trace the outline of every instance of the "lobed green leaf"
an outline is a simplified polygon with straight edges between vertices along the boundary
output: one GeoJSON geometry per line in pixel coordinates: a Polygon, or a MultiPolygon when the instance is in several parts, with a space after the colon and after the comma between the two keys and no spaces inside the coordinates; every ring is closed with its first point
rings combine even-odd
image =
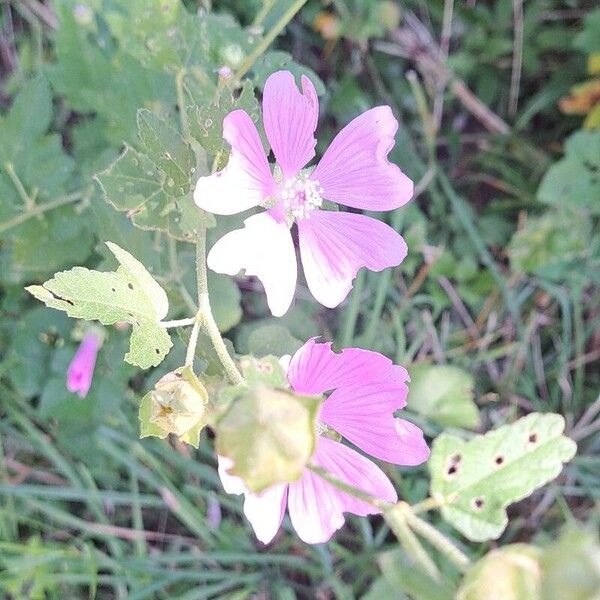
{"type": "Polygon", "coordinates": [[[467,442],[455,436],[443,433],[434,441],[429,466],[431,477],[431,495],[442,503],[441,513],[444,518],[468,538],[474,541],[482,541],[498,538],[507,525],[506,506],[528,496],[535,490],[555,478],[560,472],[564,463],[570,460],[576,452],[576,443],[563,435],[565,423],[561,415],[532,413],[516,422],[475,438],[467,442]]]}
{"type": "Polygon", "coordinates": [[[76,267],[68,271],[60,272],[41,286],[35,285],[26,288],[32,295],[50,307],[66,312],[70,317],[88,320],[97,320],[106,325],[122,321],[132,324],[132,331],[129,351],[124,358],[127,362],[145,368],[158,365],[164,358],[172,346],[170,336],[160,324],[160,320],[166,316],[168,309],[168,301],[165,293],[140,262],[115,244],[107,241],[107,245],[121,265],[116,272],[103,272],[93,271],[83,267],[76,267]]]}

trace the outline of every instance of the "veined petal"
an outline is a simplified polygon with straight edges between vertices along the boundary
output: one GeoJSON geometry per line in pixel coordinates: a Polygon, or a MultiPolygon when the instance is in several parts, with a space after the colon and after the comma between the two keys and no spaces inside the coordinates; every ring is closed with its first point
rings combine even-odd
{"type": "Polygon", "coordinates": [[[408,380],[408,376],[404,368],[396,366],[392,368],[399,370],[396,376],[392,371],[378,382],[374,381],[365,385],[340,388],[333,392],[324,402],[321,408],[319,419],[332,427],[339,433],[368,454],[385,461],[401,465],[417,465],[427,460],[429,456],[429,449],[424,439],[422,431],[415,425],[405,420],[394,418],[394,412],[405,406],[408,389],[404,382],[408,380]],[[404,381],[398,376],[402,371],[405,375],[404,381]]]}
{"type": "Polygon", "coordinates": [[[302,92],[298,89],[293,75],[288,71],[278,71],[269,76],[264,86],[262,106],[265,131],[278,164],[286,177],[293,177],[314,157],[316,141],[314,135],[318,117],[318,100],[314,85],[305,75],[301,77],[302,92]]]}
{"type": "Polygon", "coordinates": [[[390,359],[376,352],[357,348],[347,348],[336,354],[331,348],[331,343],[318,343],[314,338],[307,341],[295,354],[290,363],[287,375],[291,386],[297,393],[316,395],[342,387],[360,387],[372,381],[378,381],[392,373],[403,382],[407,380],[408,376],[403,368],[394,366],[390,359]]]}
{"type": "Polygon", "coordinates": [[[365,112],[352,121],[338,133],[313,172],[311,178],[318,180],[324,191],[323,196],[331,201],[348,206],[378,211],[395,209],[409,201],[413,194],[413,182],[395,165],[388,161],[387,156],[394,144],[394,138],[398,125],[389,106],[379,106],[365,112]]]}
{"type": "Polygon", "coordinates": [[[267,211],[247,218],[243,229],[233,231],[220,238],[208,254],[207,263],[212,270],[233,276],[245,268],[246,275],[259,277],[266,291],[268,305],[274,316],[282,316],[288,309],[292,301],[296,285],[297,273],[296,257],[291,234],[286,224],[276,221],[267,211]]]}
{"type": "Polygon", "coordinates": [[[227,115],[223,122],[223,137],[232,146],[228,163],[223,170],[198,180],[194,193],[194,201],[201,208],[214,214],[229,215],[238,213],[259,205],[264,199],[273,194],[275,185],[267,159],[256,127],[249,115],[243,110],[235,110],[227,115]]]}
{"type": "Polygon", "coordinates": [[[331,308],[338,306],[346,297],[360,268],[365,267],[373,271],[380,271],[386,268],[399,265],[404,259],[407,253],[407,247],[402,237],[390,227],[382,222],[363,215],[341,212],[314,210],[307,219],[300,219],[298,223],[300,254],[308,286],[314,297],[322,304],[331,308]]]}
{"type": "MultiPolygon", "coordinates": [[[[310,470],[306,470],[300,480],[289,485],[288,504],[291,521],[300,538],[309,543],[322,543],[328,541],[335,531],[344,524],[344,512],[350,512],[360,516],[379,513],[378,509],[340,490],[310,470]]],[[[397,501],[397,495],[389,479],[376,465],[353,450],[335,441],[325,438],[320,438],[312,461],[340,480],[370,495],[386,501],[393,502],[397,501]]]]}

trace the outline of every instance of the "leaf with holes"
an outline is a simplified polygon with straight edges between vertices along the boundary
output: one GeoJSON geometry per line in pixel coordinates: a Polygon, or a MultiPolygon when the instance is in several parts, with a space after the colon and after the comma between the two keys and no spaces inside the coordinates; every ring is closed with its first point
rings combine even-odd
{"type": "Polygon", "coordinates": [[[516,422],[475,438],[467,442],[450,434],[442,434],[434,442],[429,465],[431,476],[431,495],[442,504],[441,512],[444,518],[468,538],[474,541],[482,541],[498,538],[507,525],[506,506],[528,496],[536,489],[557,477],[564,463],[569,461],[576,453],[576,443],[563,435],[565,423],[561,415],[532,413],[516,422]]]}
{"type": "Polygon", "coordinates": [[[121,156],[107,169],[96,176],[108,202],[117,210],[126,212],[136,226],[143,229],[165,231],[177,239],[188,241],[195,239],[199,229],[214,226],[214,217],[198,209],[193,202],[192,195],[197,177],[196,157],[191,147],[171,124],[147,110],[139,110],[138,115],[138,134],[141,145],[140,151],[127,146],[121,156]]]}
{"type": "Polygon", "coordinates": [[[41,286],[35,285],[26,288],[32,295],[49,307],[65,311],[70,317],[88,320],[97,320],[106,325],[122,321],[129,323],[132,327],[129,353],[125,356],[125,361],[143,368],[159,365],[173,345],[168,333],[159,323],[168,313],[168,300],[164,291],[139,261],[115,244],[107,241],[108,246],[121,265],[115,272],[100,272],[81,267],[76,267],[68,271],[60,272],[41,286]]]}

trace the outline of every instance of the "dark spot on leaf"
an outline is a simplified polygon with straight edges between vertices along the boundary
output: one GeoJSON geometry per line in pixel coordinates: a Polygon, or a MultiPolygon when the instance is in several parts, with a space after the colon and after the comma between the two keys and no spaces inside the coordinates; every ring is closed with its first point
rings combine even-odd
{"type": "Polygon", "coordinates": [[[500,466],[501,465],[504,463],[504,457],[501,455],[497,455],[499,456],[496,456],[494,461],[496,465],[500,466]]]}
{"type": "Polygon", "coordinates": [[[128,283],[128,287],[131,291],[132,289],[133,291],[134,287],[132,283],[128,283]]]}
{"type": "Polygon", "coordinates": [[[458,468],[460,463],[462,459],[462,454],[455,454],[450,456],[448,460],[448,464],[447,473],[448,476],[454,476],[458,472],[458,468]]]}
{"type": "Polygon", "coordinates": [[[158,354],[160,354],[160,352],[159,348],[155,348],[155,352],[158,354]]]}
{"type": "Polygon", "coordinates": [[[484,505],[484,501],[483,498],[479,497],[473,500],[473,504],[475,509],[478,510],[482,509],[484,505]]]}
{"type": "Polygon", "coordinates": [[[113,287],[111,288],[113,293],[116,292],[116,289],[113,287]]]}
{"type": "Polygon", "coordinates": [[[535,433],[531,433],[528,438],[528,442],[532,444],[535,444],[537,441],[537,434],[535,433]]]}

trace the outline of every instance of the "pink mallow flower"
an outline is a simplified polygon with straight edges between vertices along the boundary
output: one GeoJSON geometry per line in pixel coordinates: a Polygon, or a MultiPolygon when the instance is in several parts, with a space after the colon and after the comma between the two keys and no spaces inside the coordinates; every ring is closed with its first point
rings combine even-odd
{"type": "MultiPolygon", "coordinates": [[[[288,378],[291,388],[300,394],[319,395],[332,391],[319,408],[317,445],[310,462],[321,467],[338,479],[375,497],[390,502],[397,502],[397,495],[391,482],[379,467],[353,449],[331,438],[339,434],[366,453],[379,459],[399,465],[416,465],[428,460],[429,451],[420,429],[408,421],[394,417],[394,412],[406,405],[408,374],[405,369],[378,353],[356,348],[345,349],[339,354],[332,352],[330,343],[317,343],[314,339],[308,341],[292,358],[288,371],[288,378]]],[[[219,473],[225,492],[245,495],[244,510],[259,540],[266,544],[271,541],[280,527],[287,504],[292,524],[301,539],[308,543],[325,543],[344,523],[344,512],[362,516],[378,513],[374,507],[340,490],[307,468],[298,481],[288,484],[278,484],[259,494],[248,492],[240,478],[227,474],[233,463],[227,457],[219,457],[219,473]]]]}
{"type": "Polygon", "coordinates": [[[202,209],[221,215],[235,214],[257,206],[266,207],[267,211],[245,218],[245,227],[227,234],[214,245],[208,257],[208,265],[213,271],[234,275],[241,270],[260,279],[264,286],[272,315],[281,316],[288,310],[293,298],[297,277],[296,256],[290,228],[297,224],[300,255],[309,289],[320,304],[333,308],[345,299],[360,268],[378,271],[401,264],[407,253],[407,247],[401,236],[386,224],[361,214],[322,210],[324,199],[358,209],[385,211],[400,207],[412,198],[413,182],[387,159],[398,125],[389,106],[380,106],[366,111],[347,125],[335,138],[313,171],[305,168],[315,154],[318,101],[314,86],[307,77],[302,76],[302,92],[296,85],[293,75],[288,71],[280,71],[271,75],[265,83],[262,102],[264,129],[277,163],[272,174],[257,128],[247,113],[238,109],[227,115],[223,123],[223,137],[231,146],[229,161],[222,171],[199,179],[194,194],[195,203],[202,209]]]}
{"type": "Polygon", "coordinates": [[[78,394],[80,398],[86,397],[91,386],[97,356],[100,345],[100,338],[94,333],[89,332],[83,339],[76,353],[70,363],[67,372],[67,380],[66,384],[69,391],[78,394]]]}

